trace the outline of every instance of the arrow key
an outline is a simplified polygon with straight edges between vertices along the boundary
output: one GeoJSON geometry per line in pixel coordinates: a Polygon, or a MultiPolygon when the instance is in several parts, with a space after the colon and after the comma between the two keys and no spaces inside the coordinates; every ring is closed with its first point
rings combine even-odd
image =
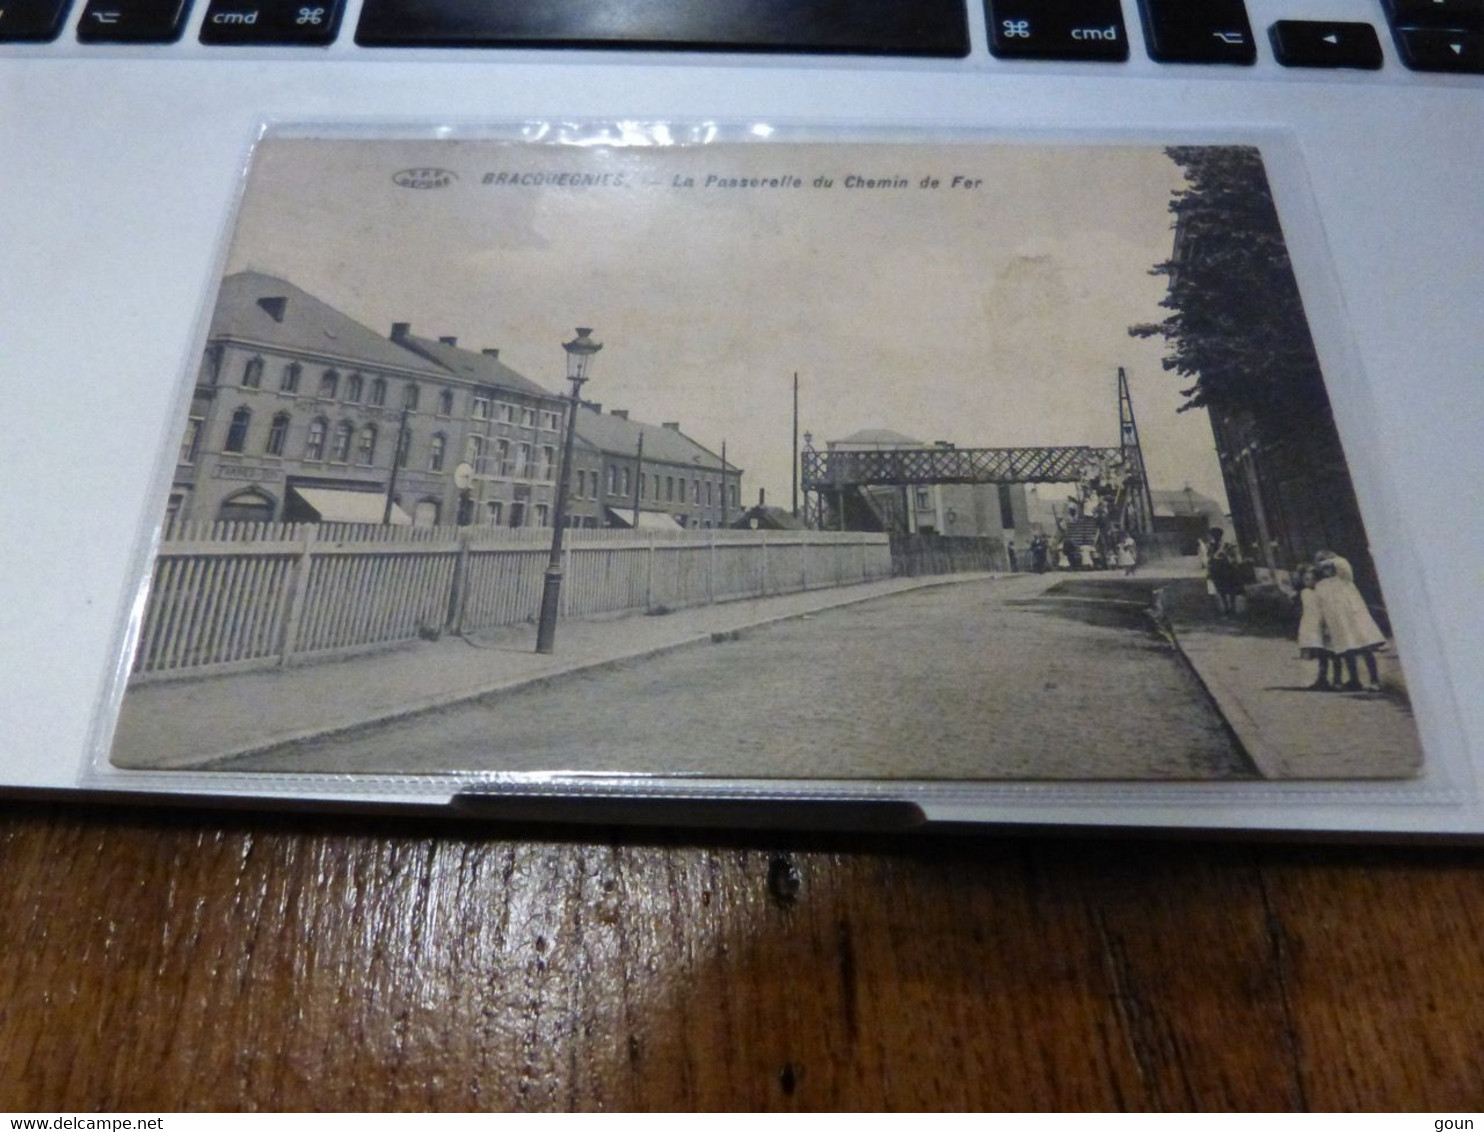
{"type": "Polygon", "coordinates": [[[1286,67],[1341,68],[1375,70],[1382,66],[1383,58],[1379,40],[1373,27],[1366,23],[1281,20],[1270,26],[1269,35],[1276,60],[1286,67]]]}
{"type": "Polygon", "coordinates": [[[1446,30],[1396,27],[1393,31],[1403,63],[1410,69],[1420,71],[1484,74],[1484,32],[1476,30],[1446,30]]]}

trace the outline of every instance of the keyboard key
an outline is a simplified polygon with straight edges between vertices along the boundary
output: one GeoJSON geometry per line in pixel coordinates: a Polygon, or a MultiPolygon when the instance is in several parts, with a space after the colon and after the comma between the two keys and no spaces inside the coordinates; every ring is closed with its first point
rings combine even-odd
{"type": "Polygon", "coordinates": [[[966,0],[749,0],[739,4],[724,0],[547,0],[365,0],[355,39],[362,46],[637,48],[669,50],[829,53],[962,57],[969,53],[966,0]]]}
{"type": "Polygon", "coordinates": [[[1465,27],[1484,28],[1484,0],[1386,0],[1386,8],[1393,24],[1398,26],[1465,27]]]}
{"type": "Polygon", "coordinates": [[[70,0],[5,0],[0,5],[0,42],[28,41],[33,42],[48,42],[57,38],[63,28],[70,5],[70,0]]]}
{"type": "Polygon", "coordinates": [[[1140,0],[1140,8],[1149,55],[1158,62],[1251,65],[1256,59],[1255,44],[1243,0],[1140,0]]]}
{"type": "Polygon", "coordinates": [[[1119,0],[986,0],[986,13],[990,35],[990,50],[997,57],[1066,60],[1124,61],[1128,56],[1127,38],[1119,0]]]}
{"type": "Polygon", "coordinates": [[[89,0],[78,24],[77,37],[80,42],[119,43],[173,43],[181,37],[189,7],[188,0],[89,0]]]}
{"type": "Polygon", "coordinates": [[[1269,33],[1275,57],[1282,66],[1293,67],[1380,69],[1383,57],[1379,40],[1373,27],[1365,23],[1282,20],[1271,25],[1269,33]]]}
{"type": "Polygon", "coordinates": [[[334,41],[339,27],[343,0],[212,0],[203,21],[199,37],[202,44],[232,46],[296,45],[323,46],[334,41]]]}
{"type": "Polygon", "coordinates": [[[1408,68],[1419,71],[1484,74],[1484,32],[1409,28],[1397,27],[1394,33],[1402,61],[1408,68]]]}

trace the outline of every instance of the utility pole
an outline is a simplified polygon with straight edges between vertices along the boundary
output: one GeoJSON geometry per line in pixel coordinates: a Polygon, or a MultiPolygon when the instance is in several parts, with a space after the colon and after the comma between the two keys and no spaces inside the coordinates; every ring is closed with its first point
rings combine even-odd
{"type": "Polygon", "coordinates": [[[639,530],[640,518],[640,510],[641,488],[643,480],[644,435],[641,427],[637,447],[636,476],[634,485],[632,507],[632,526],[635,531],[639,530]]]}
{"type": "Polygon", "coordinates": [[[727,528],[728,511],[727,490],[727,442],[723,438],[721,453],[722,472],[721,477],[721,529],[727,528]]]}
{"type": "Polygon", "coordinates": [[[398,472],[404,453],[403,448],[409,410],[404,403],[401,414],[396,438],[393,449],[392,464],[386,495],[382,526],[390,525],[398,472]]]}
{"type": "Polygon", "coordinates": [[[799,514],[799,466],[801,457],[799,446],[799,389],[798,374],[796,370],[793,376],[793,411],[792,462],[792,515],[796,518],[799,514]]]}

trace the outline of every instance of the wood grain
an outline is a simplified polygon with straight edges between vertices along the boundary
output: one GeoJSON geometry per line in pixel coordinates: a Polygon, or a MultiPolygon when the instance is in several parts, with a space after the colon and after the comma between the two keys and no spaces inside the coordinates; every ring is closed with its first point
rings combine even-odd
{"type": "Polygon", "coordinates": [[[326,1109],[1374,1109],[1478,1110],[1484,1094],[1484,857],[1473,849],[1354,849],[1102,839],[736,835],[538,829],[364,818],[192,813],[11,803],[0,815],[0,1107],[25,1110],[326,1109]]]}

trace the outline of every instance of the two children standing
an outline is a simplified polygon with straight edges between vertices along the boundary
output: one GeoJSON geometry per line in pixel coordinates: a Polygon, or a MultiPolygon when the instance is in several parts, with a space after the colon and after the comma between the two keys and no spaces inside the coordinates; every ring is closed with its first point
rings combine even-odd
{"type": "Polygon", "coordinates": [[[1317,678],[1310,687],[1315,690],[1342,691],[1380,690],[1375,653],[1387,643],[1385,637],[1377,625],[1353,579],[1353,569],[1346,559],[1329,551],[1319,551],[1312,565],[1303,566],[1297,573],[1301,614],[1297,637],[1301,656],[1318,662],[1317,678]],[[1358,674],[1358,659],[1365,661],[1369,685],[1361,685],[1358,674]]]}

